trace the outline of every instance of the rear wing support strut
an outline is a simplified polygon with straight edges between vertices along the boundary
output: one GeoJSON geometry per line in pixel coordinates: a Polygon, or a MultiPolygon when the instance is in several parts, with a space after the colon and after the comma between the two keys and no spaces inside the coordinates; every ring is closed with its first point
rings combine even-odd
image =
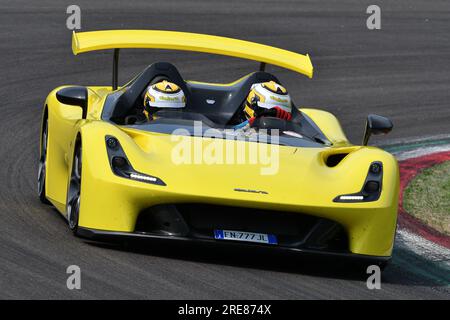
{"type": "Polygon", "coordinates": [[[265,62],[261,62],[260,64],[259,71],[265,71],[266,63],[265,62]]]}
{"type": "Polygon", "coordinates": [[[117,90],[118,86],[118,71],[119,55],[120,49],[114,49],[113,61],[113,65],[112,84],[112,91],[117,90]]]}

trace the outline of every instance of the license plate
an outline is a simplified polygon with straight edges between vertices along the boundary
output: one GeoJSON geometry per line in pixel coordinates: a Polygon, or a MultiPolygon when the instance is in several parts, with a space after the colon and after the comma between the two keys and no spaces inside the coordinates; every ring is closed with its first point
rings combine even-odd
{"type": "Polygon", "coordinates": [[[259,233],[246,232],[242,231],[222,230],[214,230],[214,235],[215,239],[224,240],[230,240],[241,241],[261,243],[270,244],[277,244],[277,240],[275,235],[259,233]]]}

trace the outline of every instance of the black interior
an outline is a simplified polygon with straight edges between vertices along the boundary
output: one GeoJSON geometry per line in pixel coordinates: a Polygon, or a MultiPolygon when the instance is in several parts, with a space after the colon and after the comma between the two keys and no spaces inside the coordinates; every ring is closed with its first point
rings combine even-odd
{"type": "MultiPolygon", "coordinates": [[[[260,71],[249,74],[231,85],[227,86],[185,81],[173,64],[166,62],[159,62],[151,65],[131,81],[119,90],[109,95],[105,103],[102,119],[112,121],[118,124],[127,124],[126,119],[131,115],[143,113],[143,95],[148,85],[166,79],[176,84],[184,91],[186,98],[186,107],[176,112],[201,114],[217,126],[224,126],[235,125],[235,119],[253,84],[269,81],[281,82],[275,76],[269,73],[260,71]]],[[[325,142],[327,139],[313,121],[294,107],[292,111],[292,122],[302,127],[302,133],[320,142],[325,142]]]]}
{"type": "Polygon", "coordinates": [[[206,84],[192,83],[186,83],[191,93],[191,103],[187,105],[186,111],[197,112],[202,113],[216,123],[224,125],[230,123],[236,113],[241,107],[251,89],[251,86],[256,83],[264,82],[273,80],[279,83],[279,80],[274,76],[265,72],[254,72],[243,78],[231,86],[218,86],[206,84]]]}
{"type": "Polygon", "coordinates": [[[203,114],[214,122],[220,125],[226,125],[240,107],[248,94],[252,85],[255,83],[273,80],[279,83],[279,80],[274,76],[265,72],[255,72],[243,78],[232,86],[222,86],[187,82],[182,78],[176,67],[169,63],[165,62],[158,62],[149,66],[139,75],[119,91],[123,92],[110,107],[110,120],[123,124],[125,117],[142,108],[142,97],[144,92],[148,85],[159,81],[162,79],[166,79],[178,85],[185,93],[187,104],[185,108],[180,112],[195,112],[203,114]]]}

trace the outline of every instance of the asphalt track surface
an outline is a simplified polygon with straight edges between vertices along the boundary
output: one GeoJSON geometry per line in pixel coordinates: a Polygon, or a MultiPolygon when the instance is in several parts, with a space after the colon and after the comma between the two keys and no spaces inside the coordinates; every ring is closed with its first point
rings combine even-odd
{"type": "MultiPolygon", "coordinates": [[[[397,245],[392,265],[383,273],[381,290],[367,290],[364,275],[352,273],[332,263],[318,263],[305,259],[237,251],[157,244],[127,249],[90,244],[71,235],[64,220],[51,208],[40,203],[36,194],[39,122],[42,104],[49,91],[62,84],[110,85],[112,57],[110,52],[84,54],[77,57],[72,56],[70,45],[71,34],[65,27],[67,1],[34,1],[2,0],[0,4],[0,292],[0,298],[106,298],[193,299],[200,298],[223,299],[241,298],[248,299],[381,299],[432,299],[449,299],[448,274],[434,267],[425,258],[397,245]],[[73,264],[80,266],[82,273],[82,289],[71,291],[66,288],[66,267],[73,264]]],[[[315,68],[315,78],[310,80],[292,72],[269,66],[267,71],[274,72],[288,88],[297,104],[320,107],[335,113],[340,119],[350,140],[357,143],[361,139],[365,117],[369,112],[391,117],[396,127],[389,136],[374,142],[450,133],[450,7],[447,1],[377,1],[382,10],[382,30],[370,31],[366,28],[366,8],[372,1],[185,1],[178,3],[168,1],[76,0],[82,11],[82,30],[125,28],[161,29],[207,33],[255,41],[311,55],[315,68]]],[[[258,64],[244,60],[194,53],[132,50],[121,52],[120,83],[125,81],[154,61],[172,61],[185,78],[216,82],[228,82],[256,69],[258,64]]]]}

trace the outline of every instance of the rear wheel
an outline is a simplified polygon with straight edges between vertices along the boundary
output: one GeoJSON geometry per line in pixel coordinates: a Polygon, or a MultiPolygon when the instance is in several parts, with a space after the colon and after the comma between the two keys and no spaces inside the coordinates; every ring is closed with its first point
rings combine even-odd
{"type": "Polygon", "coordinates": [[[67,208],[66,208],[68,224],[70,229],[75,235],[77,232],[78,224],[80,209],[81,181],[82,173],[82,152],[81,145],[77,145],[74,154],[74,158],[73,162],[68,193],[67,200],[67,208]]]}
{"type": "Polygon", "coordinates": [[[51,204],[46,197],[46,174],[47,158],[48,136],[48,119],[46,119],[44,123],[42,134],[41,146],[39,163],[38,170],[38,195],[41,202],[47,204],[51,204]]]}

